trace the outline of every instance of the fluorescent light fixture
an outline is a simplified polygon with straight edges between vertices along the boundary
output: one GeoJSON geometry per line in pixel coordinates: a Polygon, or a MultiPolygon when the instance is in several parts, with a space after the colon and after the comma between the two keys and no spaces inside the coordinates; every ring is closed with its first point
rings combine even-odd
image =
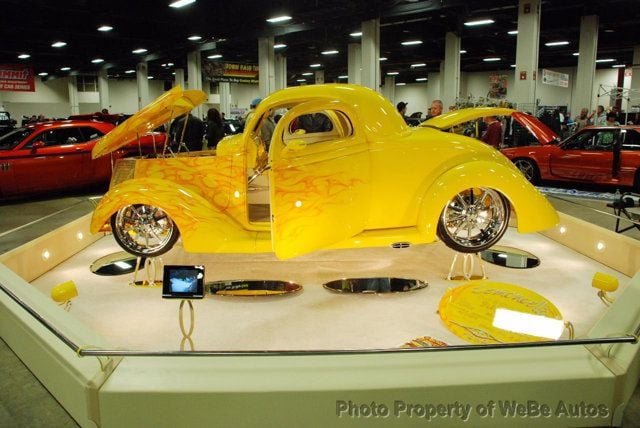
{"type": "Polygon", "coordinates": [[[337,50],[329,50],[325,51],[322,51],[321,54],[324,55],[334,55],[339,53],[339,51],[337,50]]]}
{"type": "Polygon", "coordinates": [[[147,79],[152,80],[150,79],[154,79],[154,76],[148,76],[147,79]]]}
{"type": "Polygon", "coordinates": [[[575,52],[571,54],[574,56],[579,56],[579,52],[575,52]]]}
{"type": "Polygon", "coordinates": [[[486,62],[492,62],[499,61],[502,59],[498,57],[490,57],[488,58],[484,58],[483,61],[486,62]]]}
{"type": "Polygon", "coordinates": [[[166,66],[170,67],[174,66],[174,63],[170,62],[166,64],[168,65],[166,66]]]}
{"type": "Polygon", "coordinates": [[[18,55],[18,58],[21,59],[25,59],[30,58],[30,55],[28,54],[22,54],[18,55]]]}
{"type": "Polygon", "coordinates": [[[613,67],[611,68],[621,68],[625,67],[625,64],[616,64],[611,66],[613,67]]]}
{"type": "Polygon", "coordinates": [[[386,75],[392,76],[399,75],[399,72],[395,71],[391,72],[387,72],[386,75]]]}
{"type": "Polygon", "coordinates": [[[147,52],[147,49],[143,48],[139,48],[131,51],[133,52],[131,53],[138,54],[139,54],[147,52]]]}
{"type": "Polygon", "coordinates": [[[511,64],[510,67],[512,68],[516,68],[516,64],[511,64]]]}
{"type": "Polygon", "coordinates": [[[38,76],[48,76],[48,73],[46,72],[42,72],[38,73],[38,76]]]}
{"type": "Polygon", "coordinates": [[[308,80],[304,79],[298,79],[295,81],[300,82],[305,82],[308,80]]]}
{"type": "Polygon", "coordinates": [[[287,47],[287,45],[283,43],[279,43],[274,45],[274,49],[279,49],[287,47]]]}
{"type": "Polygon", "coordinates": [[[429,79],[426,77],[422,77],[414,79],[419,82],[426,81],[429,79]]]}
{"type": "Polygon", "coordinates": [[[350,36],[355,37],[360,37],[362,36],[362,32],[358,31],[356,32],[354,32],[350,33],[350,36]]]}
{"type": "Polygon", "coordinates": [[[510,30],[512,31],[508,31],[507,34],[510,35],[516,35],[518,34],[518,30],[510,30]]]}
{"type": "Polygon", "coordinates": [[[407,46],[418,45],[424,43],[420,40],[408,40],[410,41],[405,41],[401,43],[403,46],[407,46]]]}
{"type": "Polygon", "coordinates": [[[617,59],[610,58],[606,58],[604,59],[598,59],[594,61],[597,63],[602,63],[615,62],[616,60],[617,59]]]}
{"type": "Polygon", "coordinates": [[[98,26],[97,30],[103,32],[107,32],[113,30],[113,27],[108,25],[103,25],[99,27],[98,26]]]}
{"type": "Polygon", "coordinates": [[[464,54],[468,52],[465,50],[460,50],[459,54],[460,52],[460,54],[464,54]]]}
{"type": "Polygon", "coordinates": [[[100,58],[96,58],[90,61],[95,64],[96,64],[104,62],[104,59],[100,58]]]}
{"type": "Polygon", "coordinates": [[[181,8],[190,4],[194,3],[197,0],[178,0],[169,4],[170,7],[175,8],[181,8]]]}
{"type": "Polygon", "coordinates": [[[480,19],[482,20],[468,21],[463,24],[466,26],[479,26],[484,25],[493,24],[495,21],[491,19],[480,19]]]}
{"type": "Polygon", "coordinates": [[[63,67],[61,67],[60,70],[63,71],[67,71],[71,70],[71,68],[67,66],[63,67]]]}
{"type": "Polygon", "coordinates": [[[222,58],[222,55],[220,54],[213,54],[206,57],[209,59],[217,59],[222,58]]]}
{"type": "Polygon", "coordinates": [[[202,37],[198,35],[191,35],[193,36],[189,36],[188,39],[189,40],[193,41],[197,41],[202,39],[202,37]]]}
{"type": "Polygon", "coordinates": [[[564,321],[547,317],[520,312],[502,308],[496,308],[492,326],[505,330],[517,333],[530,335],[555,340],[559,339],[564,329],[564,321]]]}
{"type": "Polygon", "coordinates": [[[410,67],[412,68],[425,67],[426,65],[426,63],[417,63],[415,64],[411,64],[410,67]]]}
{"type": "Polygon", "coordinates": [[[314,68],[318,68],[321,67],[321,64],[317,63],[316,64],[312,64],[308,67],[314,68]]]}
{"type": "Polygon", "coordinates": [[[306,72],[301,74],[303,75],[301,76],[310,76],[315,74],[312,72],[306,72]]]}
{"type": "Polygon", "coordinates": [[[347,75],[341,75],[337,77],[340,79],[348,79],[349,76],[347,75]]]}
{"type": "Polygon", "coordinates": [[[132,69],[128,69],[130,70],[127,70],[123,73],[127,74],[131,74],[136,72],[136,70],[132,69]]]}
{"type": "Polygon", "coordinates": [[[397,83],[394,85],[399,86],[404,86],[407,84],[403,82],[399,82],[401,83],[397,83]]]}
{"type": "Polygon", "coordinates": [[[557,41],[553,42],[549,42],[545,43],[545,46],[551,47],[556,46],[561,46],[568,45],[569,43],[569,41],[557,41]]]}
{"type": "Polygon", "coordinates": [[[292,19],[290,16],[282,15],[284,16],[278,16],[267,19],[266,21],[272,23],[278,23],[288,21],[292,19]]]}
{"type": "Polygon", "coordinates": [[[51,47],[58,48],[63,47],[67,45],[67,43],[63,41],[57,41],[53,43],[52,43],[51,47]]]}
{"type": "Polygon", "coordinates": [[[386,57],[381,57],[380,56],[379,61],[385,61],[389,59],[386,57]]]}

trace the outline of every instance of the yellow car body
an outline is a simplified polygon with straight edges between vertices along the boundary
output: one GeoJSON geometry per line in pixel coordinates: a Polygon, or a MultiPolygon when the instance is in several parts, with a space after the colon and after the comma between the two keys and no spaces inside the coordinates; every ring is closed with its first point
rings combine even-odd
{"type": "MultiPolygon", "coordinates": [[[[284,259],[323,249],[431,243],[437,239],[438,224],[445,221],[446,207],[458,204],[479,223],[491,224],[484,213],[472,213],[459,195],[466,195],[480,207],[473,194],[487,200],[505,200],[516,214],[518,231],[533,232],[552,227],[558,222],[558,215],[543,195],[529,183],[509,160],[493,148],[477,140],[443,131],[452,125],[441,117],[435,125],[409,128],[390,102],[374,91],[355,85],[330,84],[301,86],[275,92],[260,103],[246,125],[243,133],[222,139],[215,152],[197,152],[182,156],[136,160],[132,178],[117,183],[105,194],[94,213],[91,226],[92,232],[108,229],[110,220],[120,213],[115,224],[137,223],[137,228],[124,230],[122,237],[142,241],[139,236],[144,233],[161,240],[166,230],[147,225],[162,216],[165,225],[178,227],[185,252],[228,252],[241,253],[272,252],[284,259]],[[248,178],[255,170],[262,171],[266,165],[268,172],[270,216],[259,220],[249,219],[248,178]],[[260,137],[262,123],[275,109],[287,109],[275,127],[267,155],[260,137]],[[327,125],[320,131],[301,125],[306,120],[319,117],[327,125]],[[149,207],[134,215],[126,207],[149,207]],[[474,192],[467,189],[490,189],[490,193],[474,192]],[[139,222],[131,217],[146,217],[139,222]]],[[[477,248],[472,247],[456,249],[474,253],[477,248]]],[[[462,215],[457,207],[450,220],[462,215]]],[[[465,220],[464,228],[471,228],[471,223],[465,220]]],[[[132,253],[148,254],[143,249],[132,253]]],[[[158,254],[170,248],[161,248],[158,254]]]]}

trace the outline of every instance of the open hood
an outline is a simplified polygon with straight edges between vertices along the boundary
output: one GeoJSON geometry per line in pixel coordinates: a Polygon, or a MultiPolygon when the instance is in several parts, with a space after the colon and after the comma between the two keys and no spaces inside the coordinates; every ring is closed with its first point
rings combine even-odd
{"type": "Polygon", "coordinates": [[[187,113],[207,99],[207,95],[203,91],[197,90],[183,90],[180,86],[176,86],[136,113],[108,133],[97,142],[92,151],[92,158],[94,159],[109,153],[133,141],[143,134],[150,132],[163,124],[180,115],[187,113]]]}
{"type": "Polygon", "coordinates": [[[489,116],[510,116],[536,137],[541,144],[548,144],[559,139],[558,135],[535,117],[528,114],[511,109],[494,107],[475,107],[456,110],[438,116],[421,123],[419,126],[436,128],[442,130],[446,130],[463,123],[489,116]]]}

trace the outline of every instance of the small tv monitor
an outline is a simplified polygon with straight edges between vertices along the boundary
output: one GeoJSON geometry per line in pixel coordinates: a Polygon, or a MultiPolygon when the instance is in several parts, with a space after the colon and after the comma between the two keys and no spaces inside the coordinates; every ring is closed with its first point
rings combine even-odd
{"type": "Polygon", "coordinates": [[[186,265],[168,265],[164,266],[163,285],[163,298],[198,299],[204,298],[204,266],[186,265]]]}

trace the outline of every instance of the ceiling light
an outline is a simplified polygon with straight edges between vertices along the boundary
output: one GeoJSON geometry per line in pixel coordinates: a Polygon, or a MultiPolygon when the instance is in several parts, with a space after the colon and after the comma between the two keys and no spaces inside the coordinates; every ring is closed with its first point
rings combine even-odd
{"type": "Polygon", "coordinates": [[[168,65],[166,66],[170,67],[174,66],[174,63],[170,62],[166,64],[168,65]]]}
{"type": "Polygon", "coordinates": [[[518,30],[510,30],[512,31],[508,31],[507,34],[510,35],[516,35],[518,34],[518,30]]]}
{"type": "Polygon", "coordinates": [[[403,82],[399,82],[401,83],[397,83],[394,85],[399,86],[403,86],[407,84],[403,82]]]}
{"type": "Polygon", "coordinates": [[[424,43],[420,40],[411,40],[409,41],[405,41],[401,43],[404,46],[418,45],[424,43]]]}
{"type": "Polygon", "coordinates": [[[67,43],[63,41],[57,41],[51,44],[52,47],[57,48],[63,47],[67,45],[67,43]]]}
{"type": "Polygon", "coordinates": [[[30,58],[30,55],[28,54],[22,54],[18,55],[18,58],[21,59],[25,59],[30,58]]]}
{"type": "Polygon", "coordinates": [[[46,76],[49,74],[46,72],[42,72],[37,74],[39,75],[37,76],[46,76]]]}
{"type": "Polygon", "coordinates": [[[358,37],[362,36],[362,32],[358,31],[356,32],[350,33],[350,36],[354,37],[358,37]]]}
{"type": "Polygon", "coordinates": [[[279,43],[274,45],[274,49],[278,49],[287,47],[287,45],[283,43],[279,43]]]}
{"type": "Polygon", "coordinates": [[[136,72],[136,70],[132,69],[128,69],[130,70],[127,70],[123,73],[127,74],[131,74],[136,72]]]}
{"type": "Polygon", "coordinates": [[[194,3],[197,0],[178,0],[169,4],[170,7],[175,8],[181,8],[187,5],[194,3]]]}
{"type": "Polygon", "coordinates": [[[464,25],[467,26],[479,26],[484,25],[493,24],[495,21],[491,19],[481,19],[483,20],[469,21],[465,22],[464,25]]]}
{"type": "Polygon", "coordinates": [[[488,58],[484,58],[483,61],[486,62],[492,62],[499,61],[502,59],[498,57],[490,57],[488,58]]]}
{"type": "Polygon", "coordinates": [[[424,63],[417,63],[415,64],[411,64],[410,67],[413,68],[424,67],[427,65],[424,63]]]}
{"type": "Polygon", "coordinates": [[[306,79],[298,79],[295,81],[300,82],[306,82],[306,79]]]}
{"type": "Polygon", "coordinates": [[[67,66],[60,68],[61,71],[67,71],[71,70],[71,68],[67,66]]]}
{"type": "Polygon", "coordinates": [[[379,61],[385,61],[389,58],[385,57],[381,57],[380,56],[379,61]]]}
{"type": "Polygon", "coordinates": [[[90,61],[95,64],[96,64],[104,62],[104,59],[100,58],[96,58],[90,61]]]}
{"type": "Polygon", "coordinates": [[[201,40],[202,38],[202,37],[197,35],[193,35],[189,37],[188,36],[188,40],[195,41],[201,40]]]}
{"type": "Polygon", "coordinates": [[[512,68],[516,68],[516,64],[511,64],[510,67],[512,68]]]}
{"type": "Polygon", "coordinates": [[[612,58],[608,58],[604,59],[598,59],[594,61],[597,63],[602,63],[615,62],[616,60],[612,58]]]}
{"type": "Polygon", "coordinates": [[[283,15],[284,16],[279,16],[270,18],[266,20],[267,22],[274,23],[284,22],[293,19],[289,16],[283,15]]]}
{"type": "Polygon", "coordinates": [[[420,82],[421,81],[426,81],[429,79],[425,77],[419,77],[421,78],[416,78],[415,80],[420,82]]]}
{"type": "Polygon", "coordinates": [[[568,45],[569,43],[569,41],[557,41],[553,42],[549,42],[545,43],[545,46],[551,47],[554,46],[559,46],[568,45]]]}
{"type": "Polygon", "coordinates": [[[395,71],[391,72],[387,72],[386,75],[391,76],[399,75],[399,72],[395,71]]]}
{"type": "Polygon", "coordinates": [[[579,56],[579,52],[575,52],[571,54],[574,56],[579,56]]]}
{"type": "Polygon", "coordinates": [[[303,75],[301,76],[310,76],[315,74],[312,72],[306,72],[301,74],[303,75]]]}
{"type": "Polygon", "coordinates": [[[322,51],[321,54],[324,55],[332,55],[337,54],[340,52],[337,50],[328,50],[326,51],[322,51]]]}
{"type": "Polygon", "coordinates": [[[217,59],[222,58],[222,55],[220,54],[213,54],[206,57],[209,59],[217,59]]]}
{"type": "Polygon", "coordinates": [[[148,79],[151,80],[149,79],[154,79],[154,76],[148,76],[147,79],[148,79]]]}
{"type": "Polygon", "coordinates": [[[108,25],[103,25],[99,27],[98,26],[97,30],[103,32],[107,32],[113,30],[113,27],[108,25]]]}
{"type": "Polygon", "coordinates": [[[312,64],[308,67],[315,68],[321,67],[321,64],[312,64]]]}
{"type": "Polygon", "coordinates": [[[131,51],[133,52],[131,53],[138,54],[139,54],[147,52],[147,49],[143,48],[139,48],[131,51]]]}
{"type": "Polygon", "coordinates": [[[612,68],[621,68],[625,67],[625,64],[615,64],[617,65],[612,65],[612,68]]]}
{"type": "Polygon", "coordinates": [[[459,54],[460,52],[460,54],[464,54],[468,52],[465,50],[460,50],[459,54]]]}
{"type": "Polygon", "coordinates": [[[341,75],[337,77],[340,79],[348,79],[349,76],[347,75],[341,75]]]}

